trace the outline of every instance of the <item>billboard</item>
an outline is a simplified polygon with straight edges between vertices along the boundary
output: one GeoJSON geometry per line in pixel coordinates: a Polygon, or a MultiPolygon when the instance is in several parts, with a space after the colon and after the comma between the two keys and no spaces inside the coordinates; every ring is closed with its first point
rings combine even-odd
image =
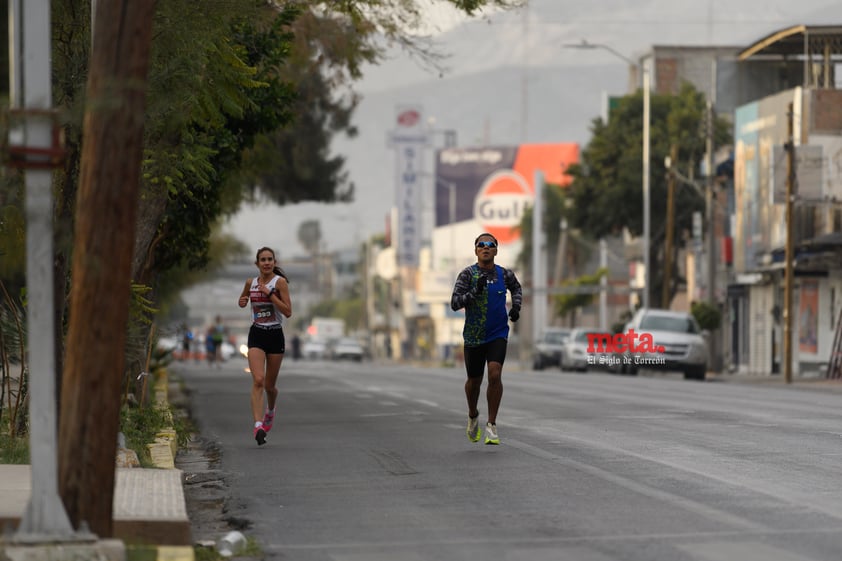
{"type": "MultiPolygon", "coordinates": [[[[775,156],[775,149],[787,141],[787,116],[789,103],[794,105],[794,128],[796,132],[800,130],[801,100],[801,88],[796,88],[738,107],[735,113],[734,222],[734,266],[737,271],[751,270],[759,266],[764,255],[774,249],[783,245],[785,238],[784,206],[780,196],[780,183],[776,184],[781,178],[775,156]]],[[[796,135],[793,142],[797,147],[800,143],[800,136],[796,135]]],[[[815,180],[811,179],[809,189],[816,190],[815,180]]]]}
{"type": "MultiPolygon", "coordinates": [[[[567,186],[572,179],[566,173],[567,167],[579,161],[579,146],[575,143],[523,144],[522,145],[441,149],[436,152],[435,187],[435,225],[438,230],[444,227],[460,232],[456,235],[464,254],[464,246],[480,233],[489,232],[497,238],[502,250],[507,246],[516,246],[521,242],[518,227],[526,209],[533,204],[534,196],[534,178],[536,170],[542,171],[547,185],[567,186]]],[[[441,255],[449,252],[434,246],[434,252],[441,255]]]]}

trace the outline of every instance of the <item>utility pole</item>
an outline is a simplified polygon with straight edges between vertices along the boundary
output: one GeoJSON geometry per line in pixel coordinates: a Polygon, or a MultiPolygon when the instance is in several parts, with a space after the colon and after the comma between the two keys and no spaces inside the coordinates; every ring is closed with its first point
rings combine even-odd
{"type": "Polygon", "coordinates": [[[714,187],[713,150],[713,104],[708,100],[706,116],[706,152],[707,182],[705,193],[705,205],[707,225],[707,299],[712,305],[717,306],[716,293],[716,243],[715,230],[714,187]]]}
{"type": "MultiPolygon", "coordinates": [[[[714,58],[711,67],[711,91],[707,101],[706,122],[706,157],[707,177],[705,193],[705,204],[707,228],[707,246],[706,250],[707,272],[707,300],[712,307],[719,309],[716,286],[717,268],[716,217],[715,193],[714,144],[715,121],[714,114],[717,86],[717,63],[714,58]]],[[[718,372],[721,368],[722,331],[720,326],[711,336],[710,361],[711,370],[718,372]]]]}
{"type": "Polygon", "coordinates": [[[114,463],[120,414],[121,380],[113,374],[124,370],[125,327],[128,322],[132,256],[140,191],[147,75],[150,59],[155,2],[151,0],[121,0],[98,3],[96,33],[87,76],[83,138],[74,229],[74,246],[85,250],[73,252],[73,280],[70,293],[64,381],[61,398],[59,452],[61,495],[71,521],[76,527],[86,520],[94,534],[113,536],[113,493],[115,477],[114,463]],[[102,329],[90,330],[90,318],[95,316],[102,329]]]}
{"type": "Polygon", "coordinates": [[[559,242],[557,245],[556,258],[552,280],[552,284],[557,287],[562,285],[566,273],[565,268],[567,256],[568,228],[568,224],[566,218],[561,218],[559,225],[559,233],[560,231],[559,242]]]}
{"type": "Polygon", "coordinates": [[[603,273],[600,279],[599,306],[599,326],[601,331],[608,332],[608,278],[609,274],[608,267],[608,257],[607,242],[604,237],[599,240],[600,256],[600,267],[603,273]]]}
{"type": "Polygon", "coordinates": [[[666,218],[666,231],[664,263],[664,273],[662,289],[662,309],[669,309],[671,297],[671,288],[673,264],[672,260],[674,249],[674,238],[676,174],[674,168],[678,161],[678,149],[677,145],[673,143],[670,148],[670,152],[668,168],[668,182],[666,218]]]}
{"type": "Polygon", "coordinates": [[[651,75],[647,62],[643,64],[643,136],[642,159],[643,175],[642,179],[643,185],[643,228],[644,286],[642,303],[644,308],[649,308],[650,302],[652,272],[651,267],[651,219],[650,166],[650,151],[651,91],[651,75]]]}
{"type": "Polygon", "coordinates": [[[364,305],[363,308],[363,324],[365,328],[367,349],[370,353],[373,348],[373,339],[372,335],[373,317],[372,307],[373,303],[372,292],[373,280],[371,252],[372,248],[371,238],[370,236],[365,239],[362,248],[363,253],[362,264],[363,296],[364,305]]]}
{"type": "Polygon", "coordinates": [[[52,296],[54,284],[53,267],[53,227],[52,170],[56,158],[60,158],[61,147],[56,145],[56,125],[52,116],[51,75],[51,16],[49,0],[13,0],[9,5],[10,29],[10,86],[12,113],[21,119],[11,127],[9,138],[10,151],[17,159],[16,165],[24,171],[25,181],[27,290],[30,297],[27,313],[29,340],[29,392],[31,488],[30,497],[13,540],[19,543],[37,543],[45,541],[69,541],[77,538],[65,507],[60,497],[57,449],[56,386],[54,342],[55,322],[52,296]]]}
{"type": "Polygon", "coordinates": [[[542,171],[536,170],[534,176],[534,197],[532,221],[532,287],[533,299],[531,309],[533,324],[532,341],[536,341],[546,327],[545,311],[547,304],[546,277],[543,257],[543,248],[545,237],[543,230],[543,208],[544,176],[542,171]]]}
{"type": "MultiPolygon", "coordinates": [[[[706,274],[707,302],[714,308],[719,309],[716,286],[717,266],[716,223],[715,190],[714,149],[714,111],[713,104],[709,99],[707,103],[706,122],[706,163],[707,173],[705,193],[706,249],[706,274]]],[[[708,363],[710,371],[719,372],[721,368],[722,331],[721,326],[710,335],[710,358],[708,363]]]]}
{"type": "Polygon", "coordinates": [[[787,384],[792,383],[792,311],[794,266],[793,219],[793,201],[795,174],[795,151],[793,137],[793,103],[789,103],[787,115],[787,140],[785,147],[787,158],[786,192],[785,211],[786,232],[785,247],[784,308],[783,312],[784,326],[784,377],[787,384]]]}

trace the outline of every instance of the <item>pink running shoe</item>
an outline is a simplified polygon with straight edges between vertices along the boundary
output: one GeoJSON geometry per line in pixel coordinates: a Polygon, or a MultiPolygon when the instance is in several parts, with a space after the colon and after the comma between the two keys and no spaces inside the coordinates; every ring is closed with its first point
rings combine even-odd
{"type": "Polygon", "coordinates": [[[262,423],[266,433],[268,433],[272,428],[275,414],[274,410],[269,410],[267,409],[264,415],[262,423]]]}
{"type": "Polygon", "coordinates": [[[253,431],[254,437],[260,447],[266,442],[266,431],[262,424],[261,425],[254,427],[253,431]]]}

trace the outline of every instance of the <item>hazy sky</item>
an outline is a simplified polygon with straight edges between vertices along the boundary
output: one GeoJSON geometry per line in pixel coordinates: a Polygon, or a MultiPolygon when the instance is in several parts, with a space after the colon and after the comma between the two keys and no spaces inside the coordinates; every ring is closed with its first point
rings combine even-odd
{"type": "MultiPolygon", "coordinates": [[[[253,249],[266,244],[277,248],[284,258],[304,253],[297,240],[298,225],[305,219],[320,219],[327,248],[346,248],[351,242],[382,231],[393,200],[394,155],[387,142],[397,103],[421,103],[436,129],[454,129],[461,145],[514,145],[526,142],[588,142],[590,121],[599,115],[604,94],[624,94],[628,70],[621,59],[604,50],[582,51],[563,47],[583,40],[607,45],[629,58],[635,58],[653,45],[726,45],[744,47],[779,29],[802,23],[842,24],[842,4],[819,0],[593,0],[585,4],[579,0],[530,0],[529,8],[459,24],[451,9],[439,9],[433,13],[441,33],[438,37],[440,49],[450,54],[445,72],[440,75],[423,68],[407,56],[396,51],[384,64],[366,70],[365,78],[356,87],[363,97],[354,121],[361,131],[357,140],[336,139],[332,148],[347,157],[347,168],[358,191],[355,203],[344,205],[302,204],[284,207],[263,204],[256,208],[246,208],[225,227],[253,249]]],[[[426,172],[432,174],[432,155],[426,172]]],[[[431,196],[423,203],[432,208],[431,196]]]]}

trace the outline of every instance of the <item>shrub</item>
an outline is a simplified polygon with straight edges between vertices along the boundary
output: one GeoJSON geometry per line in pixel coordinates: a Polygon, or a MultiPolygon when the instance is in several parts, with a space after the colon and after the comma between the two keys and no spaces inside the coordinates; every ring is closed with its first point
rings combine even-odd
{"type": "Polygon", "coordinates": [[[717,306],[705,301],[693,301],[691,304],[691,313],[699,325],[702,329],[712,331],[718,329],[721,323],[721,311],[717,306]]]}

